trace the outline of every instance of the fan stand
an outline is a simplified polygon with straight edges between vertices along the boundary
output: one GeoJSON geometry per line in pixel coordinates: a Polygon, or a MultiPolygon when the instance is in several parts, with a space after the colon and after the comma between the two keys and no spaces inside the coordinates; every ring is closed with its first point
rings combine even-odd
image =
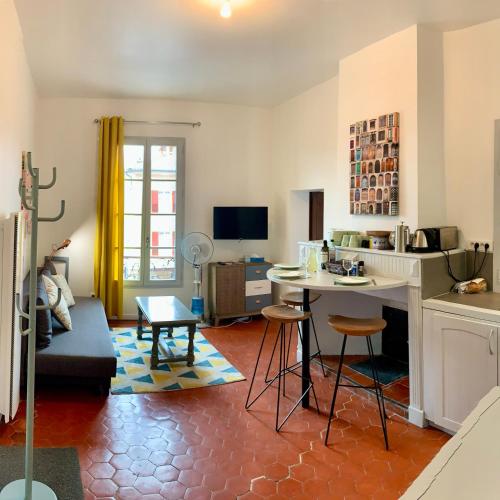
{"type": "Polygon", "coordinates": [[[199,318],[199,327],[205,327],[210,326],[205,323],[204,318],[205,311],[204,306],[204,298],[202,294],[202,266],[213,256],[213,243],[205,233],[193,232],[186,235],[182,243],[181,252],[185,260],[192,265],[194,277],[193,281],[194,289],[194,293],[191,304],[191,312],[199,318]]]}

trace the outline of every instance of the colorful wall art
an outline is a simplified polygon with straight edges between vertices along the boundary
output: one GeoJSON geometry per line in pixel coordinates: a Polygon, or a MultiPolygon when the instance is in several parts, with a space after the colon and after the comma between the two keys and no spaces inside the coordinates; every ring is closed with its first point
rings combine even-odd
{"type": "Polygon", "coordinates": [[[399,113],[397,112],[358,122],[350,126],[349,148],[350,152],[350,213],[354,215],[382,215],[397,216],[399,212],[399,113]]]}

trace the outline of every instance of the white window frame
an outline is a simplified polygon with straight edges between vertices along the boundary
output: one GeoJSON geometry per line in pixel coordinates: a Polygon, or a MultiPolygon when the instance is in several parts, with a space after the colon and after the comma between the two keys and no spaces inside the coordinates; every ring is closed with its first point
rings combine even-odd
{"type": "Polygon", "coordinates": [[[183,286],[183,272],[184,262],[181,252],[181,245],[184,234],[184,198],[185,176],[185,138],[131,137],[125,137],[124,145],[140,145],[144,147],[143,183],[141,251],[140,265],[141,271],[139,280],[124,280],[124,286],[128,288],[167,288],[183,286]],[[175,258],[175,280],[150,280],[150,254],[151,248],[149,239],[151,219],[151,146],[158,145],[176,146],[176,210],[175,217],[176,221],[175,258]]]}

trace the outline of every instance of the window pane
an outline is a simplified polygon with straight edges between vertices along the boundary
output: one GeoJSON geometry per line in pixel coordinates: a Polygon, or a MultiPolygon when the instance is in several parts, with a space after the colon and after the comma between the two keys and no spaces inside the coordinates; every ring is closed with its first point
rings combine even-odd
{"type": "Polygon", "coordinates": [[[171,215],[151,215],[151,222],[150,247],[175,247],[175,238],[176,240],[175,229],[176,225],[175,216],[171,215]]]}
{"type": "Polygon", "coordinates": [[[142,214],[143,181],[133,181],[125,180],[124,199],[124,209],[125,213],[134,214],[142,214]]]}
{"type": "Polygon", "coordinates": [[[161,145],[151,146],[151,179],[156,180],[175,180],[176,176],[177,150],[177,146],[161,145]]]}
{"type": "Polygon", "coordinates": [[[167,257],[158,257],[152,255],[150,261],[150,280],[175,280],[175,260],[173,256],[167,257]]]}
{"type": "Polygon", "coordinates": [[[141,255],[141,249],[137,248],[125,248],[124,251],[124,257],[138,257],[138,259],[141,255]]]}
{"type": "Polygon", "coordinates": [[[131,257],[125,256],[124,259],[124,269],[123,273],[124,280],[136,281],[140,281],[140,259],[135,257],[131,257]]]}
{"type": "Polygon", "coordinates": [[[141,247],[141,223],[142,215],[124,215],[124,247],[141,247]]]}
{"type": "Polygon", "coordinates": [[[144,156],[144,149],[145,149],[143,145],[132,145],[124,145],[124,169],[125,179],[136,179],[143,180],[144,156]]]}
{"type": "Polygon", "coordinates": [[[151,184],[151,214],[175,214],[176,210],[176,181],[153,181],[151,184]]]}
{"type": "Polygon", "coordinates": [[[161,257],[174,257],[175,255],[175,249],[173,248],[152,248],[150,253],[152,257],[158,256],[161,257]]]}

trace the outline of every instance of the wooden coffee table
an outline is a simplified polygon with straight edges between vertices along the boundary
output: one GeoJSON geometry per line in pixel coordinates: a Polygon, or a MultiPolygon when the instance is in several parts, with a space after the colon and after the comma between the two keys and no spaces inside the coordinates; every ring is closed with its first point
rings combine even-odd
{"type": "Polygon", "coordinates": [[[138,315],[137,338],[142,341],[144,333],[152,333],[152,342],[151,369],[156,369],[160,363],[170,362],[187,361],[187,366],[193,366],[194,360],[194,337],[196,329],[196,325],[199,321],[198,317],[192,314],[190,310],[186,308],[182,302],[174,296],[146,296],[142,297],[136,297],[136,301],[138,308],[138,315]],[[166,353],[170,350],[160,335],[163,329],[171,338],[174,327],[187,327],[189,339],[188,342],[188,352],[186,356],[181,356],[159,357],[159,344],[166,353]],[[145,330],[143,327],[143,318],[151,325],[151,330],[145,330]]]}

